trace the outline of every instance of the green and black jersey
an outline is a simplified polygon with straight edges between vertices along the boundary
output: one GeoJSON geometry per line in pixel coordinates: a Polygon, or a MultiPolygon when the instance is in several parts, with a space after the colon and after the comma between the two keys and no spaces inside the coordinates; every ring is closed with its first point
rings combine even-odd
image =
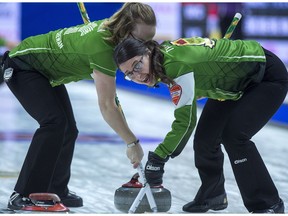
{"type": "Polygon", "coordinates": [[[204,97],[221,100],[238,100],[249,86],[261,81],[264,74],[266,58],[262,47],[255,41],[251,41],[220,39],[219,40],[196,37],[191,38],[183,38],[173,41],[165,41],[161,44],[164,57],[164,67],[168,76],[174,80],[176,84],[169,87],[172,100],[175,106],[175,120],[172,125],[172,130],[168,133],[163,142],[159,145],[155,151],[158,155],[164,158],[168,156],[174,157],[178,155],[183,149],[191,135],[196,125],[196,99],[204,97]]]}
{"type": "Polygon", "coordinates": [[[114,46],[103,39],[111,35],[110,31],[103,29],[103,22],[106,20],[100,20],[91,23],[79,25],[54,31],[44,34],[30,37],[22,41],[20,45],[10,51],[9,57],[14,58],[16,64],[20,64],[25,70],[25,66],[31,70],[39,71],[48,78],[52,86],[54,86],[84,79],[91,79],[91,74],[94,69],[102,72],[110,76],[115,76],[117,68],[113,59],[113,54],[114,46]]]}

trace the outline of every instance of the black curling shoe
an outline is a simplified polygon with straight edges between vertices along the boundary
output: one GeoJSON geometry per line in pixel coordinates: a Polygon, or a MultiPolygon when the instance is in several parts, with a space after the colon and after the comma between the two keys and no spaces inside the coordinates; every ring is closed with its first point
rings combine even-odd
{"type": "Polygon", "coordinates": [[[15,210],[20,210],[25,207],[28,206],[34,206],[34,203],[27,197],[25,197],[20,194],[16,192],[13,192],[9,199],[8,204],[8,209],[15,210]]]}
{"type": "Polygon", "coordinates": [[[63,197],[60,197],[62,203],[67,207],[82,207],[83,205],[83,199],[79,196],[78,196],[73,192],[69,191],[67,195],[63,197]]]}
{"type": "Polygon", "coordinates": [[[284,204],[281,198],[279,201],[279,202],[267,209],[259,210],[255,210],[250,213],[262,214],[260,213],[267,213],[276,214],[283,213],[284,215],[284,204]]]}
{"type": "Polygon", "coordinates": [[[222,194],[213,198],[207,199],[200,203],[195,200],[192,201],[183,206],[182,210],[187,212],[196,213],[201,213],[209,211],[207,210],[212,210],[216,211],[226,209],[228,205],[227,196],[225,192],[224,194],[222,194]]]}

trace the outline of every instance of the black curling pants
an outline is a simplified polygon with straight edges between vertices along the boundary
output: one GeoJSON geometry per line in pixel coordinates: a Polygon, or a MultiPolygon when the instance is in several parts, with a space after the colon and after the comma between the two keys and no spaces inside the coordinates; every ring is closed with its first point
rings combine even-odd
{"type": "MultiPolygon", "coordinates": [[[[201,202],[207,198],[211,198],[224,193],[223,158],[223,154],[220,144],[222,143],[229,157],[233,172],[245,206],[249,212],[259,209],[266,209],[279,201],[279,197],[278,192],[255,145],[251,139],[269,120],[274,114],[283,102],[287,93],[288,85],[288,76],[286,68],[279,58],[269,51],[265,50],[266,57],[267,61],[265,74],[262,82],[247,89],[241,99],[237,101],[226,101],[222,102],[209,99],[205,105],[200,117],[195,133],[194,143],[195,157],[195,164],[198,170],[202,184],[195,198],[201,202]]],[[[273,157],[273,151],[270,156],[273,157]]]]}
{"type": "Polygon", "coordinates": [[[39,123],[39,127],[36,131],[33,137],[18,179],[15,187],[15,191],[26,196],[35,192],[49,192],[58,194],[60,197],[65,196],[68,192],[68,184],[70,177],[70,168],[74,150],[75,143],[78,133],[69,97],[66,90],[65,86],[61,85],[57,87],[52,87],[47,79],[38,72],[32,71],[22,71],[20,70],[15,72],[12,78],[7,84],[10,89],[30,116],[34,118],[39,123]]]}

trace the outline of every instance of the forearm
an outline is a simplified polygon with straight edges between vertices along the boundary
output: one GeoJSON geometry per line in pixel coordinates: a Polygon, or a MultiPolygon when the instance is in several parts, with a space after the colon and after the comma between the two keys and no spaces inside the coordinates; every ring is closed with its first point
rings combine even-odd
{"type": "Polygon", "coordinates": [[[116,89],[115,78],[106,75],[98,71],[94,70],[93,75],[95,82],[96,89],[98,96],[98,102],[100,109],[102,115],[104,119],[113,130],[128,144],[136,141],[137,139],[136,137],[129,128],[121,109],[117,106],[116,101],[116,89]]]}
{"type": "Polygon", "coordinates": [[[134,135],[128,126],[128,125],[121,111],[117,106],[118,105],[114,104],[112,105],[106,106],[100,105],[100,109],[103,117],[104,119],[113,130],[128,144],[133,142],[137,140],[136,136],[134,135]]]}
{"type": "Polygon", "coordinates": [[[192,107],[191,105],[184,106],[176,110],[174,114],[175,118],[174,122],[172,124],[172,129],[166,136],[162,143],[160,143],[157,147],[154,152],[159,156],[162,158],[167,158],[165,157],[169,156],[173,158],[179,155],[180,154],[190,138],[191,135],[194,129],[196,122],[196,107],[195,103],[192,107]]]}

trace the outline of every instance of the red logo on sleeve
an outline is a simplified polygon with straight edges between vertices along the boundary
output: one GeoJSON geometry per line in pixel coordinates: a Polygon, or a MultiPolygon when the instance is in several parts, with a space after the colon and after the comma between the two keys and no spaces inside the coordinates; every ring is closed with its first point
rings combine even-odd
{"type": "Polygon", "coordinates": [[[189,44],[188,41],[182,38],[179,39],[174,41],[172,41],[170,42],[174,45],[180,46],[183,45],[185,45],[189,44]]]}
{"type": "Polygon", "coordinates": [[[174,85],[169,89],[172,100],[175,105],[177,105],[179,103],[182,93],[182,89],[180,85],[174,85]]]}

